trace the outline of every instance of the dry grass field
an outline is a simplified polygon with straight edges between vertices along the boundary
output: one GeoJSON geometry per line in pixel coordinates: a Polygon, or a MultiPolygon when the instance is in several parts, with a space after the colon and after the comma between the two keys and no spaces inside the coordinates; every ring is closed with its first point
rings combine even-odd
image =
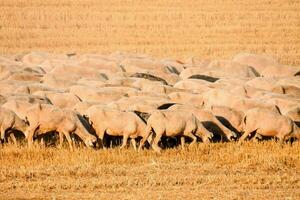
{"type": "Polygon", "coordinates": [[[132,149],[122,150],[115,149],[101,150],[77,149],[72,153],[68,149],[42,148],[38,147],[31,149],[9,145],[0,150],[0,199],[20,198],[45,199],[165,199],[254,199],[300,199],[300,142],[295,142],[293,146],[287,145],[282,147],[272,141],[262,143],[248,142],[240,146],[234,143],[200,144],[189,150],[171,149],[167,150],[160,155],[156,154],[148,149],[138,153],[132,149]]]}
{"type": "Polygon", "coordinates": [[[188,56],[195,56],[206,58],[231,58],[234,54],[242,52],[264,53],[278,57],[281,63],[293,65],[300,65],[300,0],[246,0],[242,1],[226,0],[201,0],[197,1],[169,0],[156,1],[126,0],[115,0],[111,1],[101,0],[0,0],[0,54],[20,53],[32,50],[39,50],[55,52],[87,52],[108,53],[116,51],[125,51],[143,53],[164,57],[170,56],[180,58],[188,56]]]}

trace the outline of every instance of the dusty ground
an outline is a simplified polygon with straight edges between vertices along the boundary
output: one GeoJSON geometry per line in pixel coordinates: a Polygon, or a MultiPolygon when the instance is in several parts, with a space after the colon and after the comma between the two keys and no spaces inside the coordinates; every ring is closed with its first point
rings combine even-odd
{"type": "Polygon", "coordinates": [[[300,143],[296,142],[292,146],[286,145],[282,147],[273,141],[262,143],[247,142],[241,146],[235,143],[203,145],[199,144],[189,150],[169,149],[158,155],[148,149],[140,153],[135,152],[131,149],[121,151],[117,149],[101,150],[92,150],[81,148],[71,152],[67,149],[45,148],[38,147],[31,149],[9,145],[0,149],[0,193],[1,199],[19,198],[34,199],[115,199],[119,198],[126,199],[180,199],[184,198],[205,199],[300,199],[300,143]]]}

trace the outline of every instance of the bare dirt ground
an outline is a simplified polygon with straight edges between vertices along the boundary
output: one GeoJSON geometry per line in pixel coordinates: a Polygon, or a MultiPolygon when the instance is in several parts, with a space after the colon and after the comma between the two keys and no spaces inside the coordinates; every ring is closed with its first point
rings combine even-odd
{"type": "Polygon", "coordinates": [[[16,147],[8,145],[0,149],[0,196],[4,199],[113,199],[180,199],[184,198],[203,199],[300,199],[300,143],[296,142],[292,146],[288,145],[281,146],[273,141],[261,143],[249,142],[239,145],[235,143],[200,144],[188,150],[174,149],[169,149],[158,155],[149,149],[138,153],[129,148],[121,151],[117,148],[97,151],[84,148],[80,148],[71,153],[67,148],[60,149],[36,147],[32,149],[25,147],[16,147]]]}

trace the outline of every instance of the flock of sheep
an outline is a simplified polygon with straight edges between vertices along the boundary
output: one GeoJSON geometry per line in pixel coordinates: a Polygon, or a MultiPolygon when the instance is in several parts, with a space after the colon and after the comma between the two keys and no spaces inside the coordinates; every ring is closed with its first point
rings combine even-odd
{"type": "Polygon", "coordinates": [[[293,138],[300,139],[300,67],[282,65],[275,59],[269,56],[243,53],[236,55],[232,60],[215,60],[191,58],[183,60],[178,60],[170,58],[160,59],[145,55],[137,55],[117,52],[109,55],[86,54],[82,55],[72,54],[53,54],[42,52],[31,52],[26,54],[9,56],[0,56],[0,109],[1,143],[11,140],[17,143],[19,134],[27,140],[29,147],[33,144],[34,140],[46,136],[58,136],[60,147],[66,138],[71,149],[74,149],[74,140],[80,140],[90,147],[99,146],[105,148],[105,136],[113,138],[117,136],[122,138],[121,148],[126,147],[129,139],[135,149],[144,147],[146,141],[155,151],[160,152],[163,145],[162,138],[172,139],[176,138],[184,148],[186,140],[192,145],[199,141],[206,142],[242,140],[249,138],[263,139],[275,137],[282,143],[293,138]]]}

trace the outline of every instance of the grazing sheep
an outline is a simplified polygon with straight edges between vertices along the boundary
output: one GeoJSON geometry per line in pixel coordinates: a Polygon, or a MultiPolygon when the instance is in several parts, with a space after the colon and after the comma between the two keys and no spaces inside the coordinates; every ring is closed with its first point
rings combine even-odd
{"type": "Polygon", "coordinates": [[[26,131],[26,137],[28,141],[28,145],[31,146],[33,142],[34,137],[45,134],[45,133],[53,131],[57,131],[60,135],[60,146],[63,140],[63,135],[66,137],[72,151],[73,149],[72,141],[70,135],[70,134],[74,132],[85,142],[86,146],[92,147],[96,144],[97,138],[89,133],[84,126],[81,120],[79,113],[71,110],[64,110],[57,107],[50,105],[42,104],[37,104],[28,109],[26,116],[27,121],[29,122],[29,126],[26,131]]]}
{"type": "Polygon", "coordinates": [[[140,137],[145,137],[146,123],[136,114],[134,112],[124,111],[105,109],[101,106],[92,106],[87,110],[86,114],[91,124],[95,130],[103,146],[103,141],[105,133],[112,136],[123,136],[123,142],[120,148],[124,148],[127,144],[128,137],[132,139],[131,142],[136,150],[136,145],[135,138],[140,137]]]}
{"type": "Polygon", "coordinates": [[[255,108],[246,112],[244,119],[244,132],[241,138],[240,137],[240,142],[244,141],[250,134],[256,131],[256,133],[262,136],[271,137],[275,137],[279,139],[281,143],[287,140],[292,137],[297,137],[295,138],[300,139],[300,130],[294,122],[289,118],[276,112],[265,109],[259,108],[255,108]]]}
{"type": "Polygon", "coordinates": [[[191,138],[193,140],[191,144],[192,145],[196,143],[197,139],[196,135],[202,138],[202,142],[208,142],[213,136],[213,134],[205,129],[201,122],[191,113],[180,111],[156,111],[152,113],[147,122],[146,133],[142,140],[140,144],[139,149],[141,149],[144,143],[152,132],[154,136],[152,144],[153,149],[157,152],[161,152],[161,148],[157,145],[162,136],[181,136],[181,143],[183,148],[184,142],[184,136],[191,138]]]}
{"type": "Polygon", "coordinates": [[[5,108],[0,107],[0,126],[1,136],[0,138],[3,142],[6,138],[6,133],[9,133],[12,139],[16,144],[16,140],[14,136],[13,131],[14,130],[22,131],[23,133],[25,132],[27,128],[27,124],[21,119],[12,111],[5,108]]]}

